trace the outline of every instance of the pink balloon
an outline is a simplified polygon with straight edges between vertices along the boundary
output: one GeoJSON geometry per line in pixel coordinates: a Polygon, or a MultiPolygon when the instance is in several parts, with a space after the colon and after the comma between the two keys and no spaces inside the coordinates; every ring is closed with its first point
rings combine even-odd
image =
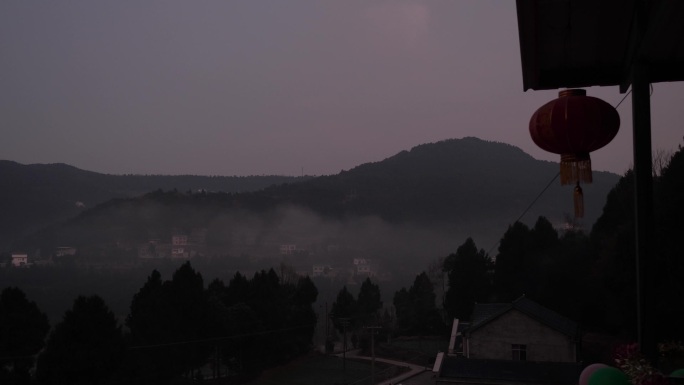
{"type": "Polygon", "coordinates": [[[610,366],[600,363],[596,363],[590,365],[583,369],[580,375],[578,385],[588,385],[589,380],[592,374],[597,370],[601,368],[609,367],[610,366]]]}

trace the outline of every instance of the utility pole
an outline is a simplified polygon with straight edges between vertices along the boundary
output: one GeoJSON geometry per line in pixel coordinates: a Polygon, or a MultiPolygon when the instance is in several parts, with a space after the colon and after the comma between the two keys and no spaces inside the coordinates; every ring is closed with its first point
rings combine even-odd
{"type": "Polygon", "coordinates": [[[346,329],[349,323],[350,318],[339,318],[340,321],[343,327],[343,372],[347,371],[346,370],[346,358],[347,344],[347,340],[346,329]]]}
{"type": "Polygon", "coordinates": [[[375,335],[377,331],[378,330],[382,328],[379,326],[368,326],[363,328],[366,329],[370,330],[371,334],[371,347],[372,359],[371,364],[372,362],[371,369],[371,384],[375,384],[375,360],[374,339],[375,335]]]}

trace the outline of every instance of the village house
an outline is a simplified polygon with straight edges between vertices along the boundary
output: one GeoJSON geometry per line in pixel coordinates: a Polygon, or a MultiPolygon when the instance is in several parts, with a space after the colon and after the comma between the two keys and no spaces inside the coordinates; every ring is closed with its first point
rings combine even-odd
{"type": "Polygon", "coordinates": [[[470,327],[465,331],[464,346],[464,353],[467,358],[531,361],[576,362],[578,357],[579,329],[575,322],[533,301],[523,295],[512,303],[476,304],[474,309],[470,327]]]}
{"type": "Polygon", "coordinates": [[[312,276],[314,277],[329,276],[333,275],[333,271],[334,271],[331,265],[313,265],[313,269],[312,276]]]}
{"type": "Polygon", "coordinates": [[[577,323],[523,296],[510,303],[476,304],[468,327],[460,333],[452,332],[457,337],[462,337],[462,346],[456,338],[450,355],[441,355],[440,370],[436,384],[526,384],[532,382],[540,384],[576,384],[581,368],[578,358],[580,335],[577,323]]]}
{"type": "Polygon", "coordinates": [[[56,247],[55,252],[55,257],[71,256],[75,256],[77,251],[78,250],[74,247],[64,246],[59,246],[61,247],[56,247]]]}
{"type": "Polygon", "coordinates": [[[354,274],[357,275],[372,277],[376,274],[376,269],[375,269],[371,259],[361,258],[353,258],[353,262],[355,269],[354,274]]]}
{"type": "Polygon", "coordinates": [[[291,255],[297,252],[297,248],[296,244],[281,244],[280,247],[280,254],[283,255],[291,255]]]}
{"type": "Polygon", "coordinates": [[[11,254],[11,263],[13,267],[27,267],[29,266],[27,253],[20,252],[16,252],[11,254]]]}

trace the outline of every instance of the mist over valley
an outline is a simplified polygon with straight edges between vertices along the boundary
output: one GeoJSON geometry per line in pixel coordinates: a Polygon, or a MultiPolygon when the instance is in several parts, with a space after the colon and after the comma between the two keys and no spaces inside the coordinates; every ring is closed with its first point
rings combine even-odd
{"type": "MultiPolygon", "coordinates": [[[[116,188],[112,187],[111,176],[84,172],[94,183],[81,175],[77,190],[60,191],[62,201],[78,201],[79,197],[112,194],[112,199],[91,207],[82,207],[72,218],[46,227],[12,243],[5,251],[24,250],[35,265],[83,266],[87,270],[110,270],[122,275],[130,272],[138,277],[131,290],[154,268],[170,271],[189,258],[208,283],[213,278],[228,279],[237,271],[250,275],[259,270],[273,268],[284,274],[311,275],[322,289],[321,298],[325,302],[327,281],[334,293],[342,285],[353,287],[369,274],[383,284],[383,295],[389,296],[398,288],[409,285],[412,278],[452,252],[469,237],[493,256],[506,229],[521,216],[539,194],[544,192],[520,220],[531,225],[540,216],[545,216],[561,231],[568,227],[588,230],[599,215],[608,192],[618,180],[617,174],[594,171],[594,184],[585,186],[586,217],[580,222],[572,219],[572,188],[554,181],[544,190],[558,172],[558,163],[535,160],[514,146],[472,138],[465,138],[421,145],[379,162],[364,164],[336,175],[302,178],[276,177],[242,178],[250,187],[237,184],[230,190],[217,182],[237,182],[241,178],[163,177],[178,184],[136,195],[142,188],[164,181],[159,177],[127,177],[138,184],[125,184],[126,179],[118,179],[116,188]]],[[[19,217],[36,200],[51,193],[37,188],[30,194],[12,196],[13,212],[19,217]]],[[[52,175],[52,185],[60,185],[58,176],[52,175]]],[[[31,179],[37,186],[48,184],[35,179],[31,179]]],[[[61,165],[75,174],[81,171],[61,165]]],[[[65,177],[64,184],[75,184],[65,177]]]]}

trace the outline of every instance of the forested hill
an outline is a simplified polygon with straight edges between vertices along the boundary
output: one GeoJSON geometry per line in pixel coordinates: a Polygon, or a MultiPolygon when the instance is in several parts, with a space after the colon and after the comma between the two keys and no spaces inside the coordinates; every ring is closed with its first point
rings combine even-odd
{"type": "MultiPolygon", "coordinates": [[[[297,203],[329,215],[377,215],[389,221],[447,222],[451,223],[512,222],[518,217],[560,170],[558,163],[536,160],[518,148],[511,145],[469,137],[420,145],[379,162],[365,164],[336,175],[320,177],[304,183],[270,187],[266,192],[282,201],[297,203]]],[[[561,186],[557,179],[533,206],[528,215],[534,219],[541,214],[552,220],[562,220],[572,212],[572,186],[561,186]]],[[[584,186],[586,211],[585,225],[590,226],[600,214],[608,192],[617,183],[619,176],[611,173],[594,171],[594,184],[584,186]]]]}
{"type": "Polygon", "coordinates": [[[302,178],[279,176],[251,176],[243,177],[139,175],[112,175],[82,170],[65,164],[38,164],[24,165],[12,161],[0,160],[0,212],[2,216],[0,223],[0,251],[14,239],[49,224],[68,219],[87,209],[114,198],[125,198],[139,196],[158,189],[183,191],[203,189],[209,191],[240,192],[259,190],[271,185],[302,180],[302,178]]]}
{"type": "MultiPolygon", "coordinates": [[[[346,237],[348,244],[380,246],[378,235],[384,230],[383,243],[404,251],[399,245],[413,236],[411,247],[421,249],[427,243],[444,245],[433,256],[452,248],[454,242],[463,242],[462,236],[472,236],[488,245],[497,241],[508,226],[516,220],[552,180],[559,170],[557,163],[536,160],[514,146],[472,138],[465,138],[421,145],[379,162],[362,165],[336,175],[319,177],[297,183],[287,183],[248,193],[212,193],[158,192],[137,198],[113,201],[83,213],[78,218],[32,237],[32,243],[40,242],[50,247],[60,243],[76,246],[85,239],[91,242],[139,242],[151,238],[169,237],[172,231],[204,228],[208,230],[208,242],[214,240],[223,245],[239,245],[241,239],[251,239],[252,244],[303,242],[346,237]],[[285,219],[280,208],[302,207],[303,212],[313,212],[318,218],[290,216],[285,219]],[[369,226],[369,218],[382,224],[383,230],[369,226]],[[430,237],[419,238],[417,228],[430,237]],[[396,228],[408,225],[414,226],[409,230],[396,228]],[[435,229],[443,231],[438,239],[435,229]]],[[[572,186],[561,187],[557,179],[539,198],[522,220],[533,223],[540,214],[559,226],[572,214],[572,186]]],[[[594,172],[594,184],[584,186],[586,214],[583,224],[587,231],[601,212],[607,194],[619,179],[617,175],[604,172],[594,172]]]]}

